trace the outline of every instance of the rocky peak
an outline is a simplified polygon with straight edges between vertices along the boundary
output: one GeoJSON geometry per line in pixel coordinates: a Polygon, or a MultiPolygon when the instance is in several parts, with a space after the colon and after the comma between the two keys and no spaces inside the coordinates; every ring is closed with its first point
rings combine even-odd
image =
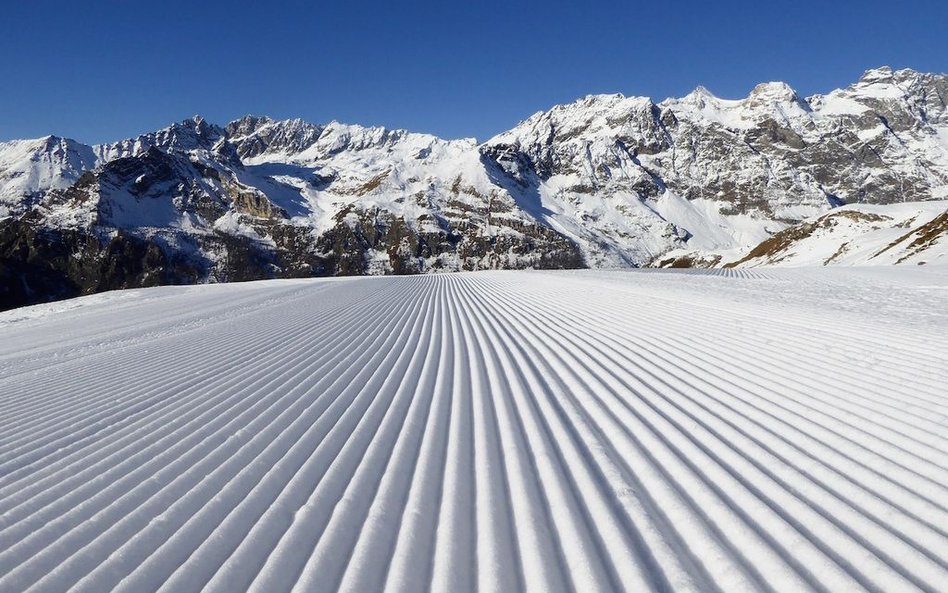
{"type": "Polygon", "coordinates": [[[794,89],[784,82],[769,82],[759,84],[752,90],[745,102],[747,107],[752,109],[758,107],[788,105],[793,105],[804,111],[810,111],[810,106],[806,101],[800,98],[794,89]]]}
{"type": "Polygon", "coordinates": [[[211,150],[218,141],[225,137],[226,132],[223,128],[209,123],[202,116],[196,115],[194,117],[168,127],[153,134],[149,134],[139,138],[143,144],[149,144],[167,150],[185,151],[198,149],[211,150]]]}
{"type": "Polygon", "coordinates": [[[378,126],[366,127],[358,125],[344,124],[333,120],[322,129],[316,141],[304,155],[307,159],[320,158],[327,158],[345,151],[359,152],[375,148],[391,147],[410,136],[426,136],[421,134],[412,134],[402,129],[390,129],[378,126]]]}
{"type": "Polygon", "coordinates": [[[937,74],[923,73],[910,68],[904,68],[896,70],[889,66],[884,66],[876,68],[869,69],[864,72],[855,85],[892,84],[898,84],[907,89],[921,84],[923,85],[937,78],[944,78],[945,74],[937,74]]]}
{"type": "Polygon", "coordinates": [[[860,77],[857,83],[862,83],[869,84],[879,82],[886,82],[891,80],[893,76],[893,69],[889,66],[880,66],[882,67],[867,69],[860,77]]]}
{"type": "Polygon", "coordinates": [[[323,126],[312,124],[299,119],[276,121],[267,117],[249,115],[227,124],[226,133],[241,158],[253,158],[265,155],[292,155],[301,153],[316,143],[323,130],[323,126]]]}
{"type": "Polygon", "coordinates": [[[925,76],[911,69],[894,70],[890,67],[885,66],[878,68],[867,70],[856,83],[840,91],[836,91],[868,99],[893,100],[914,97],[926,84],[925,76]]]}
{"type": "Polygon", "coordinates": [[[225,126],[226,134],[232,139],[239,139],[250,135],[264,127],[274,123],[274,120],[266,116],[260,116],[249,114],[232,121],[225,126]]]}
{"type": "Polygon", "coordinates": [[[836,92],[842,92],[874,98],[900,98],[917,99],[931,93],[944,92],[948,83],[948,74],[922,73],[909,68],[894,70],[889,66],[884,67],[867,70],[855,84],[836,92]]]}
{"type": "Polygon", "coordinates": [[[626,97],[620,94],[605,95],[589,95],[572,103],[556,106],[547,111],[535,114],[514,128],[487,141],[485,145],[498,145],[502,144],[521,147],[526,150],[533,150],[558,144],[582,144],[605,139],[611,144],[615,138],[639,139],[652,133],[658,111],[650,99],[643,97],[626,97]]]}
{"type": "Polygon", "coordinates": [[[68,167],[80,170],[91,168],[95,166],[96,162],[95,156],[89,147],[71,139],[50,135],[43,139],[42,149],[34,152],[31,158],[35,161],[41,160],[44,156],[54,162],[63,164],[68,167]]]}
{"type": "Polygon", "coordinates": [[[921,73],[910,69],[901,69],[892,73],[892,80],[894,85],[903,90],[907,102],[911,104],[917,115],[922,121],[940,124],[948,124],[948,74],[921,73]]]}
{"type": "Polygon", "coordinates": [[[704,107],[710,103],[718,102],[721,100],[703,85],[698,85],[695,89],[683,97],[676,100],[676,102],[694,105],[698,107],[704,107]]]}
{"type": "Polygon", "coordinates": [[[54,135],[49,135],[38,140],[38,142],[41,148],[37,151],[37,155],[41,152],[45,152],[50,153],[63,148],[66,141],[65,139],[54,135]]]}
{"type": "Polygon", "coordinates": [[[815,110],[824,116],[842,117],[849,120],[848,126],[860,128],[865,135],[867,130],[880,124],[886,129],[897,134],[932,134],[931,125],[948,125],[948,76],[941,74],[928,74],[909,69],[894,70],[886,66],[866,71],[857,82],[847,87],[835,90],[825,95],[817,95],[808,99],[815,110]]]}
{"type": "Polygon", "coordinates": [[[163,129],[141,135],[134,139],[129,139],[110,144],[104,144],[93,147],[100,161],[105,162],[113,159],[138,155],[155,146],[165,151],[186,152],[197,150],[211,151],[218,142],[226,136],[226,131],[220,127],[209,123],[202,117],[197,115],[179,123],[175,123],[163,129]]]}
{"type": "Polygon", "coordinates": [[[716,96],[701,85],[681,99],[667,99],[660,104],[662,109],[673,114],[675,120],[684,121],[689,125],[701,128],[716,124],[728,129],[736,130],[752,128],[767,120],[778,121],[785,123],[811,111],[811,107],[807,101],[799,97],[792,87],[782,82],[759,83],[745,99],[725,99],[716,96]]]}

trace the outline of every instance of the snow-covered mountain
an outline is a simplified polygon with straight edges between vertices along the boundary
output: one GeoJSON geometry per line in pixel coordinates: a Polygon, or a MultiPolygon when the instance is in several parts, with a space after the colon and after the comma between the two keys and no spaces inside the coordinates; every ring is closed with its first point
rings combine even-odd
{"type": "Polygon", "coordinates": [[[855,204],[841,207],[778,232],[752,249],[748,254],[736,261],[725,263],[724,267],[841,265],[901,264],[948,264],[948,201],[933,201],[882,205],[855,204]]]}
{"type": "Polygon", "coordinates": [[[29,207],[46,192],[52,189],[65,189],[75,182],[83,172],[93,168],[100,162],[93,148],[68,139],[49,136],[33,140],[17,140],[0,144],[0,218],[7,218],[12,211],[17,212],[29,207]]]}
{"type": "Polygon", "coordinates": [[[537,114],[510,131],[491,139],[483,148],[511,175],[540,195],[543,203],[583,247],[586,261],[592,265],[641,264],[676,250],[719,253],[745,250],[785,226],[844,203],[883,203],[948,198],[948,77],[884,68],[866,72],[857,84],[829,94],[802,99],[784,83],[760,84],[743,100],[722,100],[700,87],[682,99],[670,99],[657,104],[646,98],[593,96],[537,114]]]}
{"type": "Polygon", "coordinates": [[[804,99],[783,83],[760,84],[743,100],[721,100],[702,87],[682,98],[655,102],[647,98],[597,94],[540,113],[482,144],[383,128],[249,116],[220,127],[197,117],[133,139],[93,147],[57,137],[0,144],[0,273],[6,306],[60,296],[136,285],[294,276],[422,272],[494,268],[624,267],[654,265],[709,265],[738,260],[773,234],[846,203],[873,204],[948,199],[948,76],[882,68],[866,72],[855,85],[804,99]]]}

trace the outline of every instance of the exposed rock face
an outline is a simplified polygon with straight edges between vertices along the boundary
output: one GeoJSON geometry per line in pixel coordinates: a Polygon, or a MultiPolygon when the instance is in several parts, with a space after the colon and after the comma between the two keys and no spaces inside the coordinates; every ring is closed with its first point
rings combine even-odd
{"type": "Polygon", "coordinates": [[[121,231],[110,237],[98,237],[83,230],[47,228],[21,220],[0,224],[0,305],[6,308],[115,289],[198,282],[205,275],[198,263],[179,258],[177,253],[166,249],[154,240],[146,239],[121,231]]]}
{"type": "Polygon", "coordinates": [[[774,233],[845,203],[883,204],[908,200],[948,199],[948,76],[882,68],[868,71],[855,85],[804,99],[784,83],[761,83],[744,100],[721,100],[702,87],[683,98],[661,101],[617,95],[591,96],[541,112],[483,144],[388,129],[246,116],[221,128],[197,117],[133,139],[92,147],[56,137],[0,144],[0,272],[6,282],[0,307],[125,286],[335,274],[417,273],[494,268],[672,265],[713,265],[736,260],[774,233]]]}
{"type": "Polygon", "coordinates": [[[225,139],[226,132],[223,128],[209,123],[199,116],[172,125],[167,128],[140,136],[135,139],[124,140],[111,144],[101,145],[92,147],[101,161],[108,161],[116,158],[134,156],[142,153],[153,147],[168,151],[182,152],[196,150],[211,151],[221,140],[225,139]]]}
{"type": "Polygon", "coordinates": [[[581,222],[568,230],[582,244],[589,263],[641,262],[644,255],[691,251],[725,251],[752,245],[776,230],[845,203],[881,203],[948,198],[948,131],[945,127],[948,77],[884,68],[869,71],[851,87],[804,99],[784,83],[761,83],[743,100],[721,100],[702,87],[683,98],[654,103],[650,99],[615,96],[593,96],[537,114],[510,131],[493,138],[480,149],[486,157],[498,163],[512,181],[530,187],[550,209],[579,212],[581,222]],[[649,237],[631,244],[624,239],[629,235],[649,237]],[[687,202],[667,198],[669,193],[687,202]]]}
{"type": "MultiPolygon", "coordinates": [[[[404,131],[332,124],[322,127],[295,121],[284,122],[248,117],[220,129],[197,117],[152,134],[106,146],[86,147],[83,161],[71,168],[66,160],[38,189],[12,202],[11,215],[1,221],[0,272],[7,286],[0,295],[1,308],[104,290],[159,284],[345,274],[414,273],[492,268],[581,267],[584,263],[575,243],[520,210],[512,196],[489,181],[473,141],[450,142],[404,131]]],[[[40,157],[50,152],[36,143],[40,157]]]]}
{"type": "Polygon", "coordinates": [[[237,154],[242,158],[250,158],[257,157],[266,153],[291,155],[300,153],[316,142],[324,128],[298,119],[281,122],[277,122],[267,117],[247,116],[229,124],[226,128],[227,135],[237,148],[237,154]]]}

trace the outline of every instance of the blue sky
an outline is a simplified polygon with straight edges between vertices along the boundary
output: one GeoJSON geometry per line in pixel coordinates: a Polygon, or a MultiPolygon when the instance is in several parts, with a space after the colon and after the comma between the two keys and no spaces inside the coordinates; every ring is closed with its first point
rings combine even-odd
{"type": "Polygon", "coordinates": [[[922,0],[899,2],[854,1],[582,2],[452,1],[412,2],[182,1],[132,2],[112,0],[36,1],[4,3],[0,26],[0,139],[35,137],[53,133],[92,143],[129,137],[198,114],[221,124],[247,113],[406,128],[451,138],[473,136],[481,140],[510,127],[534,112],[593,92],[662,97],[684,95],[700,83],[722,98],[744,97],[758,81],[785,80],[806,96],[853,82],[865,69],[886,64],[938,72],[948,71],[948,1],[922,0]]]}

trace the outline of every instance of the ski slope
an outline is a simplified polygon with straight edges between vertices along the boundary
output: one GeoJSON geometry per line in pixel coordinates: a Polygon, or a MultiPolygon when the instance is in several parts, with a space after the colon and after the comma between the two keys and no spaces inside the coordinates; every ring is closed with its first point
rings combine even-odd
{"type": "Polygon", "coordinates": [[[0,590],[5,593],[427,591],[648,592],[948,592],[948,267],[905,268],[675,271],[491,272],[429,276],[279,281],[114,292],[0,314],[0,590]]]}

